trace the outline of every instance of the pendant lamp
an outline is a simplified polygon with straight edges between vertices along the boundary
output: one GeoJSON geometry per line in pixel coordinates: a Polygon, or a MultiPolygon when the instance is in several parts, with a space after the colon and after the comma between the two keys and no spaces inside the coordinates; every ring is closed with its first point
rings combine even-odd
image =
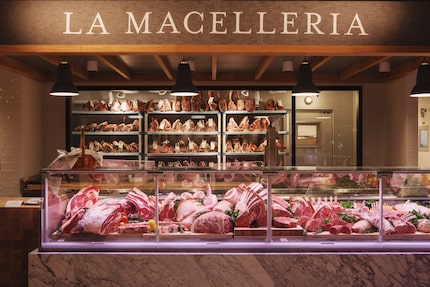
{"type": "Polygon", "coordinates": [[[308,61],[304,60],[301,64],[298,71],[298,78],[296,86],[292,89],[292,95],[295,96],[317,96],[319,95],[319,91],[318,89],[313,82],[313,79],[312,70],[308,61]]]}
{"type": "Polygon", "coordinates": [[[57,80],[53,86],[51,90],[50,95],[55,96],[77,96],[79,95],[78,90],[75,85],[74,85],[70,66],[67,60],[63,59],[62,59],[59,64],[58,68],[57,69],[57,80]]]}
{"type": "Polygon", "coordinates": [[[422,62],[419,67],[417,73],[416,79],[416,83],[411,92],[410,97],[430,97],[430,67],[428,62],[422,62]]]}
{"type": "Polygon", "coordinates": [[[172,88],[171,95],[176,96],[193,96],[198,95],[197,89],[196,88],[192,82],[191,72],[190,67],[187,61],[183,59],[179,64],[178,67],[176,77],[176,82],[174,86],[172,88]]]}

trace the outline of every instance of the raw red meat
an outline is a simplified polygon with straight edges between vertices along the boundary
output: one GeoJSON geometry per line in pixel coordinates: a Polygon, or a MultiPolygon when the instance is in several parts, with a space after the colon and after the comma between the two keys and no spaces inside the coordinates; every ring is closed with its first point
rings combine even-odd
{"type": "Polygon", "coordinates": [[[194,221],[191,227],[191,231],[195,233],[207,233],[224,234],[232,231],[232,227],[230,217],[226,214],[220,211],[211,211],[201,215],[196,219],[194,221]]]}
{"type": "Polygon", "coordinates": [[[95,186],[92,185],[87,187],[83,188],[74,195],[69,201],[66,208],[66,216],[70,216],[70,217],[78,211],[83,208],[89,208],[91,207],[97,202],[99,193],[99,189],[95,186]]]}
{"type": "Polygon", "coordinates": [[[144,219],[150,219],[154,218],[155,208],[156,207],[154,201],[143,192],[136,188],[132,188],[134,189],[128,193],[125,198],[130,203],[128,204],[134,205],[135,209],[140,216],[144,219]]]}
{"type": "Polygon", "coordinates": [[[328,230],[330,234],[337,234],[341,233],[341,231],[343,227],[343,225],[334,225],[332,226],[328,229],[328,230]]]}
{"type": "Polygon", "coordinates": [[[73,233],[73,232],[79,221],[85,213],[85,209],[82,208],[76,212],[69,218],[65,218],[60,228],[60,231],[63,233],[73,233]]]}
{"type": "Polygon", "coordinates": [[[274,217],[273,220],[273,225],[274,227],[289,228],[297,227],[298,219],[290,217],[274,217]]]}
{"type": "Polygon", "coordinates": [[[321,219],[311,219],[307,221],[305,225],[305,230],[307,230],[309,232],[315,232],[320,230],[324,227],[323,226],[321,219]]]}
{"type": "Polygon", "coordinates": [[[394,224],[395,233],[403,234],[406,233],[414,233],[417,231],[416,228],[411,222],[407,221],[400,220],[394,219],[396,220],[392,220],[393,226],[394,224]]]}
{"type": "Polygon", "coordinates": [[[304,228],[307,222],[310,218],[309,216],[301,216],[300,218],[299,216],[298,223],[296,223],[300,226],[302,226],[304,228]]]}
{"type": "Polygon", "coordinates": [[[175,206],[176,194],[172,192],[170,192],[163,201],[160,207],[159,215],[159,219],[160,221],[169,220],[173,220],[175,217],[175,209],[174,211],[175,206]]]}
{"type": "Polygon", "coordinates": [[[83,232],[93,233],[98,234],[105,235],[119,231],[119,225],[121,221],[123,214],[123,206],[127,204],[125,200],[121,199],[112,199],[108,198],[99,200],[95,205],[88,209],[79,222],[79,225],[83,232]]]}

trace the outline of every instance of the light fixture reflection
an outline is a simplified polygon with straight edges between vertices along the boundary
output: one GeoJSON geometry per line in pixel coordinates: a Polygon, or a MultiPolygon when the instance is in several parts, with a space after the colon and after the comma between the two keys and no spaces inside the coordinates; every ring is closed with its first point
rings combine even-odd
{"type": "Polygon", "coordinates": [[[57,79],[51,90],[50,95],[55,96],[78,96],[79,94],[78,90],[75,85],[74,85],[70,66],[68,61],[64,59],[62,59],[59,64],[58,68],[57,69],[57,79]]]}
{"type": "Polygon", "coordinates": [[[292,89],[292,95],[295,96],[317,96],[319,95],[319,91],[318,89],[313,82],[313,79],[312,70],[308,61],[304,60],[301,64],[298,71],[298,78],[296,86],[292,89]]]}
{"type": "Polygon", "coordinates": [[[179,63],[176,76],[176,82],[174,86],[172,88],[171,95],[176,96],[193,96],[198,95],[197,89],[196,88],[192,82],[191,72],[190,67],[187,61],[183,60],[179,63]]]}
{"type": "Polygon", "coordinates": [[[429,63],[426,61],[421,63],[418,69],[416,79],[416,83],[411,92],[410,97],[430,97],[430,68],[429,63]]]}

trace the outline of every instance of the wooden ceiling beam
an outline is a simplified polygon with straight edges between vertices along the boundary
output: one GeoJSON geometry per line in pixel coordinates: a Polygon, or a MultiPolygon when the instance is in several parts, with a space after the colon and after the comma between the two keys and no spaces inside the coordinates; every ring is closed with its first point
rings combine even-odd
{"type": "Polygon", "coordinates": [[[389,56],[382,56],[380,57],[369,57],[354,64],[343,71],[339,73],[339,78],[340,80],[344,80],[353,76],[376,65],[377,65],[381,62],[385,61],[391,57],[389,56]]]}
{"type": "MultiPolygon", "coordinates": [[[[84,68],[73,64],[73,62],[69,61],[70,67],[71,67],[72,75],[81,79],[88,80],[89,78],[88,72],[84,68]]],[[[64,58],[63,56],[49,55],[41,55],[38,57],[49,63],[50,63],[56,67],[59,65],[60,61],[64,58]]]]}
{"type": "Polygon", "coordinates": [[[48,76],[43,72],[39,70],[32,66],[28,65],[13,58],[6,56],[0,56],[0,68],[19,74],[39,81],[46,81],[48,80],[48,76]]]}
{"type": "Polygon", "coordinates": [[[323,56],[319,57],[312,57],[310,61],[310,64],[312,68],[312,71],[316,71],[317,69],[321,67],[328,62],[334,57],[332,56],[323,56]]]}
{"type": "Polygon", "coordinates": [[[158,64],[166,76],[168,80],[173,80],[174,78],[171,66],[170,65],[167,56],[157,55],[153,55],[153,56],[155,60],[158,64]]]}
{"type": "Polygon", "coordinates": [[[262,58],[259,64],[255,73],[254,79],[258,81],[270,65],[274,59],[276,57],[271,55],[269,56],[262,57],[262,58]]]}
{"type": "Polygon", "coordinates": [[[424,60],[425,62],[425,57],[419,57],[414,60],[410,61],[391,69],[390,73],[388,75],[387,80],[389,81],[401,78],[414,71],[417,70],[420,65],[424,60]]]}
{"type": "Polygon", "coordinates": [[[132,80],[131,72],[129,70],[118,56],[103,56],[97,55],[96,57],[98,60],[102,62],[113,70],[125,79],[130,80],[132,80]]]}

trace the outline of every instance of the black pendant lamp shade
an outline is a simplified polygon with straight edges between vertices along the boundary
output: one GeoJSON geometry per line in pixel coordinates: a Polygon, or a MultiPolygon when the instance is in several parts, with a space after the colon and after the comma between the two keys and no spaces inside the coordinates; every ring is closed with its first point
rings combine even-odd
{"type": "Polygon", "coordinates": [[[171,95],[176,96],[193,96],[198,95],[197,89],[196,88],[192,82],[191,72],[190,67],[187,61],[183,60],[179,63],[176,76],[176,82],[174,86],[172,88],[171,95]]]}
{"type": "Polygon", "coordinates": [[[422,62],[419,67],[417,73],[416,79],[416,83],[411,92],[410,96],[413,97],[430,97],[430,67],[428,62],[422,62]]]}
{"type": "Polygon", "coordinates": [[[67,60],[63,59],[64,60],[61,60],[57,69],[57,80],[53,86],[51,90],[50,95],[55,96],[75,96],[79,95],[78,89],[76,87],[73,82],[73,80],[70,66],[67,60]]]}
{"type": "Polygon", "coordinates": [[[304,60],[301,64],[298,71],[298,78],[296,86],[292,89],[292,95],[295,96],[317,96],[319,95],[319,91],[318,89],[313,82],[313,79],[312,70],[308,61],[304,60]]]}

